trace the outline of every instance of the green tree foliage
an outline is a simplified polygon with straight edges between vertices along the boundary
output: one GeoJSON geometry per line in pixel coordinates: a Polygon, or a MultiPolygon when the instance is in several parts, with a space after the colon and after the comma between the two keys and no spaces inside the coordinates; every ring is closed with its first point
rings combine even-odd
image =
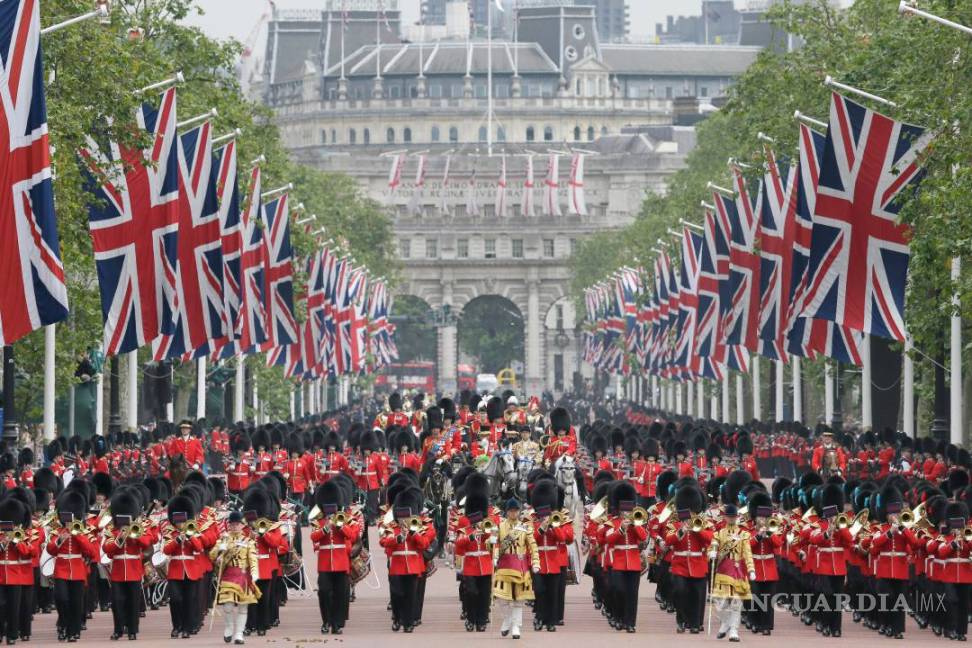
{"type": "Polygon", "coordinates": [[[474,299],[464,307],[458,328],[459,350],[476,358],[480,372],[495,373],[509,367],[514,360],[522,360],[524,356],[524,321],[522,315],[516,307],[506,299],[493,296],[485,296],[474,299]]]}
{"type": "Polygon", "coordinates": [[[393,305],[394,313],[392,320],[396,327],[396,342],[399,353],[399,362],[403,363],[419,361],[430,361],[435,362],[437,351],[437,332],[431,320],[432,312],[428,304],[420,298],[410,295],[396,297],[393,305]]]}
{"type": "MultiPolygon", "coordinates": [[[[146,136],[134,129],[134,113],[140,101],[156,101],[156,95],[140,97],[134,91],[182,71],[187,82],[178,89],[178,113],[181,120],[217,108],[219,115],[214,127],[217,136],[241,127],[243,135],[238,141],[242,196],[246,196],[247,163],[262,154],[267,158],[262,166],[265,188],[294,182],[293,200],[303,202],[330,236],[374,275],[394,280],[391,222],[376,203],[365,198],[350,178],[298,166],[290,162],[268,109],[243,98],[234,72],[243,45],[235,41],[217,41],[180,21],[198,8],[193,0],[115,0],[110,26],[91,20],[43,37],[44,59],[56,207],[62,254],[66,271],[71,312],[69,320],[57,327],[57,392],[63,396],[72,382],[78,354],[101,345],[102,331],[101,307],[87,219],[93,195],[87,190],[77,155],[90,135],[131,146],[148,143],[146,136]]],[[[17,389],[19,415],[23,421],[40,417],[43,376],[43,331],[36,332],[15,345],[20,378],[17,389]]],[[[43,1],[41,19],[43,27],[91,10],[91,3],[86,0],[43,1]]],[[[289,393],[278,370],[267,370],[266,384],[276,412],[289,404],[289,393]],[[279,386],[270,376],[279,377],[279,386]]],[[[302,260],[320,243],[300,228],[292,228],[296,256],[302,260]]],[[[262,365],[262,357],[251,360],[253,365],[262,365]]]]}

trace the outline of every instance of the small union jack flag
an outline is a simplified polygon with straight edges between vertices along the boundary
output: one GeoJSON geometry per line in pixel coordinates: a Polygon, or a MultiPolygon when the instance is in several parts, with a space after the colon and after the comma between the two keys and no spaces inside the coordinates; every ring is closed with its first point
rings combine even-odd
{"type": "Polygon", "coordinates": [[[299,340],[299,330],[294,314],[293,281],[293,253],[290,236],[289,222],[290,218],[287,194],[283,194],[265,205],[266,227],[264,238],[265,251],[264,256],[264,301],[267,320],[267,343],[273,346],[282,346],[295,343],[299,340]]]}
{"type": "Polygon", "coordinates": [[[240,269],[242,285],[241,313],[236,334],[241,352],[252,353],[267,341],[267,316],[264,304],[264,274],[266,249],[264,244],[263,209],[261,198],[261,173],[259,167],[255,167],[251,173],[248,204],[241,216],[242,249],[240,256],[240,269]]]}
{"type": "Polygon", "coordinates": [[[2,59],[0,146],[4,153],[0,165],[7,187],[0,208],[0,255],[3,279],[0,283],[0,345],[11,344],[35,329],[67,319],[68,311],[64,270],[60,256],[53,197],[40,33],[39,4],[37,0],[12,0],[0,4],[0,55],[2,59]]]}

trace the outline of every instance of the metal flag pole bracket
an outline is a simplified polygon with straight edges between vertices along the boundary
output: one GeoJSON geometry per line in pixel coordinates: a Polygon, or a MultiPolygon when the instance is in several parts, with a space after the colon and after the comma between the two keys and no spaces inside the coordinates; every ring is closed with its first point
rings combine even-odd
{"type": "Polygon", "coordinates": [[[823,129],[829,128],[827,123],[809,116],[796,109],[793,116],[796,120],[808,125],[823,129]]]}
{"type": "Polygon", "coordinates": [[[265,155],[262,154],[249,163],[251,167],[257,167],[261,165],[267,161],[265,155]]]}
{"type": "Polygon", "coordinates": [[[726,197],[731,198],[735,198],[736,196],[735,192],[729,189],[722,187],[711,182],[707,182],[707,189],[718,193],[726,197]]]}
{"type": "Polygon", "coordinates": [[[135,91],[135,95],[139,95],[154,91],[160,91],[165,90],[174,85],[179,85],[185,83],[185,78],[182,72],[177,72],[171,77],[162,81],[155,83],[135,91]]]}
{"type": "Polygon", "coordinates": [[[714,204],[707,203],[706,201],[702,200],[701,202],[700,200],[700,205],[703,209],[711,211],[714,211],[716,208],[714,204]]]}
{"type": "MultiPolygon", "coordinates": [[[[684,226],[694,229],[698,231],[704,231],[704,227],[696,223],[690,222],[684,219],[680,219],[679,222],[684,226]]],[[[703,207],[705,204],[703,201],[703,207]]]]}
{"type": "Polygon", "coordinates": [[[218,110],[213,107],[210,111],[177,123],[176,126],[179,129],[186,128],[206,121],[218,117],[218,110]]]}
{"type": "Polygon", "coordinates": [[[229,141],[234,140],[242,136],[243,132],[241,128],[235,128],[234,130],[226,134],[216,138],[212,140],[212,145],[218,145],[229,141]]]}
{"type": "Polygon", "coordinates": [[[762,142],[771,144],[775,144],[776,140],[768,135],[761,131],[757,135],[757,139],[762,142]]]}
{"type": "Polygon", "coordinates": [[[288,183],[281,187],[265,192],[261,193],[261,199],[266,199],[273,196],[284,193],[293,189],[294,186],[293,183],[288,183]]]}
{"type": "Polygon", "coordinates": [[[899,4],[899,13],[914,15],[937,23],[950,28],[972,35],[972,28],[967,26],[941,17],[920,9],[912,2],[905,0],[901,0],[899,4]]]}
{"type": "Polygon", "coordinates": [[[855,94],[863,98],[869,99],[893,108],[897,107],[896,103],[879,96],[854,87],[834,80],[832,76],[826,75],[824,82],[825,86],[855,94]]]}
{"type": "Polygon", "coordinates": [[[297,225],[301,225],[312,221],[316,221],[317,215],[312,213],[311,215],[301,218],[296,221],[297,225]]]}
{"type": "Polygon", "coordinates": [[[677,239],[681,240],[683,236],[683,233],[672,229],[673,228],[668,228],[667,231],[668,234],[677,239]]]}
{"type": "Polygon", "coordinates": [[[659,254],[665,254],[666,252],[667,251],[658,248],[652,247],[651,250],[659,254]]]}
{"type": "Polygon", "coordinates": [[[728,165],[732,167],[733,166],[738,167],[744,169],[751,169],[755,167],[746,163],[742,162],[736,157],[730,157],[727,162],[728,165]]]}
{"type": "Polygon", "coordinates": [[[40,30],[41,35],[46,35],[85,21],[92,19],[97,18],[104,24],[110,24],[111,6],[109,0],[104,0],[96,3],[96,8],[92,11],[80,15],[49,26],[40,30]]]}

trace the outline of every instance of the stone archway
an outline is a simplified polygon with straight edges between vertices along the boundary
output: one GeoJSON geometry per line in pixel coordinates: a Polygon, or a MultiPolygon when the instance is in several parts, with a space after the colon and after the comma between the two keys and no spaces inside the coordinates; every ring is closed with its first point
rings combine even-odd
{"type": "MultiPolygon", "coordinates": [[[[457,327],[458,355],[459,361],[475,365],[480,373],[496,373],[505,368],[522,368],[525,362],[525,318],[519,307],[509,298],[494,294],[478,295],[465,303],[459,316],[457,327]]],[[[523,384],[522,369],[517,372],[519,386],[523,384]]]]}

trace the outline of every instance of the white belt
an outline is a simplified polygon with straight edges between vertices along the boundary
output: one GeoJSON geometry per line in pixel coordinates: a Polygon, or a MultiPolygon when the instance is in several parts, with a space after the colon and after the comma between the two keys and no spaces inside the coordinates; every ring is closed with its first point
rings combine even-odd
{"type": "Polygon", "coordinates": [[[818,553],[826,553],[843,552],[845,548],[841,547],[818,547],[818,553]]]}
{"type": "Polygon", "coordinates": [[[673,556],[680,557],[701,557],[703,554],[703,552],[683,551],[676,551],[673,556]]]}
{"type": "Polygon", "coordinates": [[[195,560],[197,556],[181,555],[172,555],[174,556],[170,556],[170,560],[195,560]]]}
{"type": "Polygon", "coordinates": [[[559,548],[557,546],[545,545],[541,545],[543,546],[538,546],[538,550],[541,551],[555,551],[559,548]]]}
{"type": "Polygon", "coordinates": [[[260,559],[265,560],[270,558],[271,556],[268,554],[259,554],[255,557],[258,559],[260,559]]]}
{"type": "Polygon", "coordinates": [[[346,549],[346,545],[342,544],[329,544],[327,545],[322,545],[318,547],[319,550],[323,550],[328,549],[332,550],[339,549],[346,549]]]}
{"type": "Polygon", "coordinates": [[[629,544],[625,545],[617,545],[612,549],[619,550],[624,550],[639,549],[639,545],[634,545],[629,544]]]}
{"type": "Polygon", "coordinates": [[[112,557],[113,560],[134,559],[141,559],[141,555],[123,554],[112,557]]]}
{"type": "Polygon", "coordinates": [[[61,559],[67,560],[76,559],[80,559],[84,557],[80,554],[59,554],[54,557],[61,559]]]}
{"type": "Polygon", "coordinates": [[[401,551],[395,551],[391,554],[394,556],[399,556],[418,555],[418,552],[410,550],[405,550],[401,551]]]}
{"type": "Polygon", "coordinates": [[[4,566],[17,565],[28,565],[32,564],[32,561],[2,560],[0,560],[0,565],[4,566]]]}
{"type": "Polygon", "coordinates": [[[878,555],[878,558],[885,557],[901,557],[910,555],[906,552],[891,551],[893,552],[883,552],[878,555]]]}
{"type": "Polygon", "coordinates": [[[488,556],[492,554],[487,551],[474,551],[472,552],[468,552],[463,555],[469,557],[488,556]]]}
{"type": "Polygon", "coordinates": [[[362,476],[376,475],[378,473],[374,471],[370,471],[372,472],[365,472],[357,473],[362,476]]]}
{"type": "Polygon", "coordinates": [[[954,558],[942,559],[939,561],[946,563],[960,563],[969,562],[969,558],[953,557],[954,558]]]}
{"type": "Polygon", "coordinates": [[[776,557],[772,554],[761,554],[757,555],[752,555],[753,560],[766,560],[775,558],[776,557]]]}

